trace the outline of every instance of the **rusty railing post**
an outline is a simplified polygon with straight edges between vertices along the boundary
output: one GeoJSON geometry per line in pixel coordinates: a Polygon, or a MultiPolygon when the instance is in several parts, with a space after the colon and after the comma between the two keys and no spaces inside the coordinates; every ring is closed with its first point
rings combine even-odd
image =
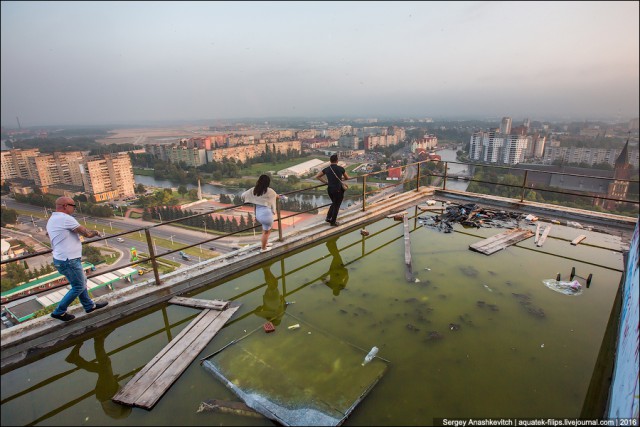
{"type": "Polygon", "coordinates": [[[443,183],[443,190],[446,190],[447,175],[448,169],[448,162],[445,162],[445,168],[443,183]]]}
{"type": "Polygon", "coordinates": [[[525,170],[524,178],[523,180],[521,194],[520,202],[522,203],[524,199],[524,195],[526,187],[527,178],[528,174],[528,170],[525,170]]]}
{"type": "Polygon", "coordinates": [[[362,190],[362,195],[363,203],[362,210],[363,212],[366,211],[366,175],[363,175],[362,190]]]}
{"type": "Polygon", "coordinates": [[[277,196],[276,200],[277,222],[278,220],[278,234],[279,236],[278,241],[281,242],[283,241],[282,233],[282,229],[283,225],[281,219],[281,218],[280,198],[278,197],[277,196]]]}
{"type": "Polygon", "coordinates": [[[418,162],[417,164],[417,168],[416,185],[416,192],[418,192],[420,187],[420,174],[421,162],[418,162]]]}
{"type": "Polygon", "coordinates": [[[154,252],[152,239],[149,230],[149,228],[145,228],[145,234],[149,251],[150,257],[152,264],[153,269],[156,283],[156,285],[160,285],[160,281],[158,269],[157,265],[155,252],[154,252]]]}

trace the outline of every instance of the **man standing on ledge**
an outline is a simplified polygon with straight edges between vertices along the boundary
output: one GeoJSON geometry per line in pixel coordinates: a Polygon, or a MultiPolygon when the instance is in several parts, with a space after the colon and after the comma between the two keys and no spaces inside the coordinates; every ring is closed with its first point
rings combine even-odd
{"type": "Polygon", "coordinates": [[[330,165],[317,174],[315,178],[328,185],[327,190],[332,203],[327,213],[326,222],[333,226],[338,226],[337,218],[341,204],[343,200],[345,191],[342,186],[342,179],[350,179],[344,168],[338,165],[338,158],[337,154],[330,155],[330,165]]]}
{"type": "Polygon", "coordinates": [[[99,236],[97,231],[88,229],[78,223],[76,219],[70,215],[76,207],[74,200],[68,197],[61,197],[56,200],[56,211],[52,213],[46,227],[52,245],[53,255],[53,262],[59,273],[65,276],[68,280],[71,288],[63,298],[50,316],[63,321],[71,321],[76,317],[66,312],[70,304],[78,297],[84,309],[88,313],[107,306],[108,302],[94,303],[89,296],[86,286],[87,279],[81,263],[82,245],[79,235],[89,238],[99,236]]]}

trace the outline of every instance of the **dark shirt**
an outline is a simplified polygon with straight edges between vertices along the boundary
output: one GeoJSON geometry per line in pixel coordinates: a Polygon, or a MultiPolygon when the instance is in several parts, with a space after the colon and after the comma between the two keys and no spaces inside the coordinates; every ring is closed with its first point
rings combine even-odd
{"type": "Polygon", "coordinates": [[[332,164],[324,169],[322,171],[327,178],[328,184],[328,190],[342,190],[341,183],[341,179],[345,172],[344,168],[336,164],[332,164]]]}

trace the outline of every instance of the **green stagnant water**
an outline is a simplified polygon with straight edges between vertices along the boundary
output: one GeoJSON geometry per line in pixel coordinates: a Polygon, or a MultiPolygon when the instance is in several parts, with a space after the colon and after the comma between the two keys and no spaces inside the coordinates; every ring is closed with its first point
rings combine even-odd
{"type": "MultiPolygon", "coordinates": [[[[495,228],[466,229],[457,224],[453,233],[446,234],[410,221],[412,266],[416,281],[409,282],[405,276],[403,223],[386,219],[367,225],[368,238],[355,231],[275,261],[190,296],[197,298],[235,300],[242,306],[151,411],[115,405],[108,399],[195,317],[200,310],[164,304],[79,342],[77,355],[71,346],[2,375],[1,425],[273,425],[266,419],[197,411],[201,402],[210,399],[237,400],[236,396],[205,369],[198,361],[285,311],[287,315],[276,321],[276,334],[297,333],[286,328],[294,321],[321,329],[329,336],[362,350],[362,358],[373,345],[380,349],[378,355],[389,361],[384,376],[347,419],[344,425],[429,425],[438,417],[580,417],[620,279],[623,261],[620,239],[611,235],[555,225],[543,248],[536,247],[532,238],[489,256],[470,251],[469,245],[504,230],[495,228]],[[565,296],[546,287],[541,280],[554,279],[559,271],[566,280],[573,266],[579,276],[593,275],[591,286],[578,296],[565,296]],[[569,242],[580,234],[588,235],[584,243],[573,247],[569,242]]],[[[316,376],[348,374],[350,369],[337,362],[295,373],[297,377],[308,375],[310,383],[316,376]]],[[[268,335],[260,331],[252,339],[268,339],[268,335]]]]}

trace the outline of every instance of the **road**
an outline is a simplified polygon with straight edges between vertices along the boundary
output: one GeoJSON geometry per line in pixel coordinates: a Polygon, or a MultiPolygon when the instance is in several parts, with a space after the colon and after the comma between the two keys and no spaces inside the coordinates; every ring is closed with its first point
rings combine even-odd
{"type": "MultiPolygon", "coordinates": [[[[73,215],[81,224],[86,225],[88,221],[97,225],[97,229],[106,236],[114,234],[119,230],[126,231],[139,229],[157,224],[138,219],[124,218],[100,218],[78,213],[73,215]]],[[[186,245],[196,244],[204,240],[214,238],[214,234],[167,225],[150,229],[152,240],[156,238],[163,239],[186,245]]],[[[227,253],[237,248],[240,242],[251,243],[259,241],[259,235],[257,231],[255,236],[234,236],[203,244],[199,249],[203,252],[214,250],[219,253],[227,253]]],[[[50,211],[47,211],[47,218],[43,218],[29,214],[22,214],[18,216],[18,228],[35,236],[41,233],[45,240],[44,231],[50,211]]],[[[122,235],[123,242],[118,242],[115,238],[105,240],[105,245],[115,247],[128,253],[130,247],[135,247],[144,253],[148,251],[146,242],[127,238],[127,235],[122,235]]],[[[2,206],[41,215],[44,214],[43,208],[18,202],[9,198],[2,198],[2,206]]],[[[197,258],[187,261],[183,260],[176,254],[172,254],[176,260],[189,265],[199,262],[197,258]]],[[[156,247],[163,251],[167,248],[154,241],[156,247]]],[[[145,239],[144,231],[140,230],[137,237],[145,239]]]]}

